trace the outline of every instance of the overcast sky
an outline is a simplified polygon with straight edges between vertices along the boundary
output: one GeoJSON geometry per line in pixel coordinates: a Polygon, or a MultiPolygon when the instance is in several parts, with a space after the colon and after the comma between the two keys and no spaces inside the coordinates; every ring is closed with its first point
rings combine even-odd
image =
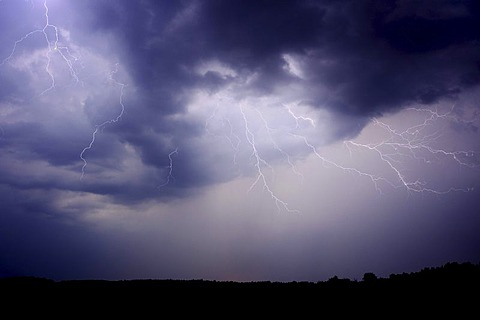
{"type": "Polygon", "coordinates": [[[230,1],[2,0],[0,8],[0,276],[27,275],[58,279],[197,278],[227,280],[325,280],[332,276],[359,278],[367,271],[386,276],[455,261],[480,262],[480,145],[479,120],[480,76],[480,4],[475,1],[230,1]]]}

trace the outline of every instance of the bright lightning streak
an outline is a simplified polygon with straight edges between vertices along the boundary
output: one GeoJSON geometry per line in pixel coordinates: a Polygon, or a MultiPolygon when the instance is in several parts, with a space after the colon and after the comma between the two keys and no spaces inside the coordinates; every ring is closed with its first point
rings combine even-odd
{"type": "Polygon", "coordinates": [[[173,160],[172,156],[174,155],[178,155],[178,148],[176,148],[176,149],[168,154],[169,162],[168,170],[168,174],[166,180],[163,184],[159,185],[158,188],[164,187],[165,186],[169,184],[171,179],[174,179],[173,172],[173,160]]]}
{"type": "MultiPolygon", "coordinates": [[[[393,186],[389,181],[382,177],[367,173],[357,169],[353,167],[347,167],[339,164],[323,156],[319,153],[317,149],[309,140],[306,136],[291,132],[289,134],[294,137],[299,139],[312,151],[315,156],[321,160],[324,167],[333,167],[341,170],[347,172],[355,174],[361,176],[365,177],[372,181],[377,191],[381,192],[379,185],[379,181],[383,181],[393,186]]],[[[295,128],[298,129],[299,127],[299,120],[307,121],[311,126],[315,128],[315,121],[311,118],[295,114],[289,106],[285,106],[289,115],[294,119],[296,124],[295,128]]],[[[349,149],[350,153],[352,151],[349,149]]]]}
{"type": "Polygon", "coordinates": [[[45,40],[47,51],[45,55],[46,60],[45,71],[48,75],[50,79],[50,86],[41,92],[40,96],[52,90],[56,87],[56,83],[55,76],[51,70],[52,56],[55,52],[60,56],[67,66],[73,79],[78,83],[79,79],[74,68],[74,62],[79,60],[71,54],[69,48],[65,46],[61,46],[60,43],[59,31],[58,27],[50,23],[49,10],[47,3],[47,0],[43,1],[45,25],[41,29],[37,29],[30,32],[15,41],[11,52],[0,64],[2,66],[12,59],[16,52],[19,45],[30,37],[36,34],[41,34],[45,40]],[[49,33],[53,35],[53,39],[50,39],[49,33]]]}
{"type": "MultiPolygon", "coordinates": [[[[414,120],[407,120],[415,122],[402,131],[376,118],[371,118],[371,125],[381,130],[375,137],[383,137],[379,142],[371,143],[362,143],[359,139],[343,141],[352,161],[358,151],[366,151],[370,158],[369,165],[373,164],[375,168],[369,169],[361,168],[362,163],[345,165],[343,161],[334,160],[326,154],[321,153],[311,130],[317,129],[315,118],[297,114],[292,107],[285,106],[285,111],[294,121],[294,125],[286,130],[278,130],[269,124],[272,120],[282,121],[280,116],[278,120],[269,118],[261,111],[260,106],[255,108],[257,120],[261,120],[263,136],[253,130],[253,120],[254,114],[247,113],[246,106],[240,105],[239,109],[244,130],[244,139],[251,153],[256,176],[248,191],[252,191],[259,184],[273,200],[279,210],[284,210],[288,212],[299,212],[291,208],[286,201],[275,194],[270,177],[267,179],[266,169],[274,171],[273,167],[261,154],[269,147],[265,145],[265,137],[271,149],[279,153],[295,174],[303,179],[303,175],[297,169],[295,163],[299,157],[293,157],[287,150],[292,146],[284,147],[282,141],[290,141],[283,138],[278,139],[282,133],[295,139],[308,148],[309,152],[321,161],[324,168],[338,170],[364,178],[371,182],[375,190],[381,194],[385,193],[385,188],[402,189],[410,193],[428,193],[440,195],[452,192],[467,192],[473,190],[473,187],[442,187],[418,177],[412,176],[415,172],[408,164],[429,166],[435,163],[440,164],[449,159],[458,165],[473,169],[480,167],[480,161],[477,153],[473,151],[452,151],[434,145],[442,143],[440,139],[444,135],[445,123],[455,123],[475,129],[477,118],[470,120],[464,120],[454,114],[454,107],[449,111],[443,113],[436,110],[411,108],[404,110],[407,114],[412,112],[416,113],[414,120]],[[311,129],[307,129],[301,122],[306,122],[311,129]]],[[[214,114],[208,118],[208,122],[214,121],[220,111],[216,108],[214,114]]],[[[232,125],[228,134],[232,134],[232,125]]],[[[420,166],[417,170],[423,170],[420,166]]]]}
{"type": "MultiPolygon", "coordinates": [[[[399,133],[386,126],[389,132],[392,134],[402,138],[410,144],[415,149],[421,149],[423,148],[429,151],[433,156],[438,154],[443,155],[452,159],[460,165],[472,168],[480,167],[477,157],[477,153],[473,151],[449,151],[432,147],[427,144],[434,141],[440,136],[439,132],[432,135],[426,135],[420,138],[417,138],[421,133],[423,130],[434,122],[439,119],[445,119],[468,126],[473,125],[477,119],[478,121],[478,116],[471,120],[467,121],[454,116],[453,113],[455,106],[453,105],[450,111],[440,114],[437,110],[410,108],[409,110],[430,114],[430,117],[426,118],[422,124],[412,127],[403,132],[399,133]],[[417,140],[408,140],[409,135],[417,140]],[[464,160],[467,159],[474,160],[469,163],[464,160]]],[[[426,163],[431,161],[425,160],[426,163]]],[[[380,123],[378,124],[385,125],[380,123]]]]}
{"type": "Polygon", "coordinates": [[[428,114],[423,123],[412,126],[403,131],[398,131],[394,129],[389,125],[380,121],[376,118],[372,119],[373,124],[383,129],[389,134],[388,138],[379,143],[364,144],[353,141],[345,141],[346,145],[348,145],[375,153],[378,157],[397,177],[398,183],[384,179],[386,181],[395,188],[404,187],[407,191],[419,193],[424,192],[438,194],[445,194],[454,191],[468,192],[473,188],[457,188],[451,187],[443,190],[434,188],[427,187],[425,182],[418,180],[409,180],[406,175],[402,173],[401,164],[401,158],[406,157],[421,161],[426,164],[430,164],[441,156],[448,158],[454,161],[459,165],[471,168],[476,168],[480,166],[478,162],[476,153],[473,151],[449,151],[444,149],[433,147],[431,144],[438,140],[441,136],[441,132],[437,130],[432,133],[427,133],[426,129],[433,124],[439,119],[443,119],[470,124],[474,121],[464,121],[452,116],[453,108],[448,112],[441,114],[436,110],[411,108],[407,110],[428,114]],[[471,162],[464,161],[471,157],[471,162]]]}
{"type": "Polygon", "coordinates": [[[284,107],[286,108],[289,114],[293,118],[294,118],[296,124],[296,128],[299,128],[299,122],[300,120],[308,122],[311,126],[315,128],[315,122],[312,118],[304,116],[299,116],[294,113],[291,108],[291,107],[285,105],[284,107]]]}
{"type": "Polygon", "coordinates": [[[314,155],[321,160],[323,165],[328,168],[328,166],[336,168],[346,172],[353,173],[367,178],[372,181],[374,185],[376,190],[381,193],[381,189],[378,182],[383,181],[389,184],[394,187],[392,183],[385,178],[364,172],[353,167],[349,167],[343,166],[323,156],[318,152],[316,147],[308,141],[307,137],[300,135],[291,133],[291,135],[297,138],[301,139],[306,146],[311,149],[314,155]]]}
{"type": "Polygon", "coordinates": [[[122,107],[119,113],[114,119],[107,120],[100,124],[95,126],[95,129],[92,134],[92,138],[88,146],[83,149],[79,157],[83,161],[83,165],[81,169],[81,179],[84,177],[86,168],[88,163],[84,156],[86,152],[92,148],[95,142],[97,133],[101,130],[107,125],[116,123],[120,120],[123,115],[125,111],[125,106],[123,101],[124,97],[124,91],[126,84],[120,82],[113,77],[118,71],[118,64],[117,62],[115,70],[112,71],[109,76],[109,79],[112,83],[120,88],[119,105],[122,107]]]}
{"type": "Polygon", "coordinates": [[[255,141],[255,136],[250,129],[248,120],[242,106],[241,105],[240,110],[244,122],[245,132],[245,137],[252,150],[252,156],[254,159],[254,165],[257,172],[257,176],[255,180],[249,188],[249,192],[253,190],[253,189],[257,184],[261,183],[263,188],[270,196],[274,201],[279,211],[282,207],[288,212],[293,213],[297,213],[300,211],[293,209],[289,208],[288,203],[281,199],[274,193],[270,187],[262,167],[266,166],[273,169],[260,155],[255,141]]]}
{"type": "MultiPolygon", "coordinates": [[[[31,31],[16,41],[13,46],[11,53],[0,63],[0,66],[4,65],[13,58],[20,44],[36,34],[41,34],[45,40],[47,51],[45,55],[46,60],[45,71],[48,75],[50,79],[50,86],[41,92],[40,95],[43,95],[52,90],[56,87],[56,81],[55,76],[51,69],[52,59],[52,54],[58,54],[67,66],[71,76],[77,84],[79,80],[73,64],[79,59],[73,56],[67,46],[61,46],[60,43],[59,28],[56,26],[50,23],[49,8],[47,4],[47,0],[43,2],[45,24],[42,28],[31,31]]],[[[115,80],[114,76],[118,71],[118,65],[117,63],[115,69],[109,75],[109,80],[119,87],[120,87],[120,92],[119,103],[121,107],[121,110],[117,116],[100,124],[95,126],[95,129],[92,134],[92,138],[88,146],[84,148],[80,154],[80,158],[84,162],[81,171],[81,178],[84,177],[87,161],[84,156],[86,152],[92,148],[95,142],[98,132],[103,129],[106,125],[118,122],[122,116],[125,110],[125,106],[123,102],[124,94],[125,84],[115,80]]]]}
{"type": "MultiPolygon", "coordinates": [[[[79,60],[71,54],[69,48],[66,46],[61,46],[58,27],[50,23],[49,8],[47,4],[47,0],[43,2],[45,24],[41,29],[37,29],[30,32],[23,36],[14,43],[12,50],[8,56],[0,63],[0,67],[4,65],[12,59],[16,52],[18,47],[20,44],[36,34],[41,34],[45,40],[47,51],[45,55],[46,61],[45,68],[44,68],[50,79],[50,86],[42,91],[40,95],[43,95],[52,90],[56,87],[56,82],[54,74],[51,70],[52,56],[55,52],[60,56],[67,66],[73,79],[78,83],[79,79],[75,71],[73,62],[79,60]],[[53,35],[53,39],[50,39],[49,33],[53,35]]],[[[118,71],[118,63],[116,68],[110,75],[110,80],[120,87],[120,99],[121,111],[118,116],[99,125],[95,126],[95,130],[92,134],[92,138],[88,146],[81,151],[80,157],[83,162],[81,178],[83,178],[87,164],[87,162],[84,156],[85,152],[93,147],[98,131],[110,123],[118,122],[124,112],[123,96],[125,84],[116,81],[113,77],[118,71]]]]}
{"type": "MultiPolygon", "coordinates": [[[[50,22],[48,0],[42,2],[44,25],[40,28],[29,32],[21,37],[13,43],[12,49],[7,57],[1,61],[0,66],[3,66],[13,60],[19,48],[24,42],[33,37],[39,35],[44,39],[45,45],[45,61],[44,70],[48,76],[50,84],[39,94],[41,96],[57,88],[57,81],[53,63],[55,62],[54,57],[58,57],[62,63],[64,63],[72,79],[75,83],[79,83],[80,79],[75,70],[75,64],[79,59],[73,55],[69,47],[62,43],[61,34],[61,29],[50,22]]],[[[111,84],[119,89],[119,98],[118,103],[121,109],[116,116],[101,123],[94,126],[89,144],[81,151],[79,156],[83,164],[81,168],[81,180],[85,176],[86,170],[88,164],[86,155],[94,146],[99,133],[108,125],[118,123],[124,114],[125,110],[124,100],[126,84],[119,81],[116,76],[120,70],[118,62],[112,72],[108,73],[108,79],[111,84]]],[[[0,138],[4,135],[2,127],[0,129],[0,138]]],[[[168,155],[170,160],[176,151],[168,155]]],[[[172,163],[170,173],[167,180],[171,178],[172,163]]],[[[30,1],[33,9],[34,1],[30,1]]]]}
{"type": "MultiPolygon", "coordinates": [[[[418,180],[409,180],[406,175],[402,173],[401,165],[402,165],[401,157],[407,157],[422,161],[426,164],[432,163],[433,159],[427,159],[427,156],[434,158],[440,155],[453,159],[457,164],[471,168],[477,168],[479,165],[475,152],[471,151],[449,151],[439,148],[435,148],[430,145],[441,137],[441,133],[439,129],[432,133],[427,133],[426,129],[434,124],[440,119],[458,122],[468,125],[474,123],[475,119],[470,121],[466,121],[459,119],[453,115],[453,106],[450,111],[442,114],[436,110],[411,108],[407,109],[408,110],[430,115],[424,119],[423,123],[412,126],[404,131],[399,132],[387,124],[382,122],[375,118],[371,119],[373,124],[382,128],[385,132],[389,134],[388,138],[379,143],[363,144],[352,140],[344,142],[352,158],[353,154],[352,146],[372,152],[377,155],[381,162],[387,165],[398,181],[396,182],[383,176],[371,173],[349,166],[344,166],[321,155],[316,148],[305,136],[293,133],[291,135],[302,140],[305,145],[310,148],[314,155],[321,160],[324,166],[334,167],[343,171],[348,172],[365,177],[372,181],[377,191],[382,193],[379,182],[383,182],[394,188],[403,188],[410,192],[425,192],[437,194],[445,194],[454,191],[468,192],[473,188],[459,188],[451,187],[444,190],[427,187],[425,182],[418,180]],[[473,161],[470,162],[464,160],[469,158],[473,161]],[[385,148],[395,151],[385,151],[385,148]],[[421,152],[426,153],[426,155],[421,155],[421,152]]],[[[298,120],[312,121],[311,124],[314,124],[313,119],[295,115],[291,109],[287,107],[288,113],[293,117],[296,122],[296,129],[299,125],[298,120]]]]}

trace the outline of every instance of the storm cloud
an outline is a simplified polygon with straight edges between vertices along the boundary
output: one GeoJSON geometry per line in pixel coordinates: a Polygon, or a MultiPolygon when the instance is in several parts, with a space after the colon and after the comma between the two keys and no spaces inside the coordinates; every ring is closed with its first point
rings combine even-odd
{"type": "MultiPolygon", "coordinates": [[[[335,125],[326,137],[328,142],[350,138],[358,134],[371,117],[397,111],[411,105],[429,105],[445,99],[453,102],[461,93],[478,84],[480,80],[478,6],[472,2],[443,2],[417,6],[407,2],[388,2],[382,1],[354,2],[283,1],[275,4],[270,1],[205,1],[189,1],[166,5],[162,2],[144,2],[140,5],[129,2],[101,2],[78,4],[88,12],[86,19],[81,19],[76,23],[86,23],[94,33],[108,34],[115,38],[117,54],[141,93],[141,101],[135,101],[136,107],[142,108],[141,128],[117,127],[120,135],[140,149],[144,162],[154,165],[159,164],[159,158],[168,150],[145,137],[145,128],[150,127],[161,136],[171,136],[172,145],[187,145],[203,131],[202,123],[193,123],[179,117],[172,121],[172,116],[187,113],[192,90],[204,90],[213,94],[235,85],[235,101],[241,101],[249,97],[263,97],[288,92],[282,99],[284,103],[294,102],[329,112],[335,125]]],[[[188,163],[184,166],[192,179],[184,184],[211,183],[211,174],[204,175],[189,171],[206,167],[199,163],[188,163]]],[[[193,154],[186,159],[197,158],[193,154]]]]}

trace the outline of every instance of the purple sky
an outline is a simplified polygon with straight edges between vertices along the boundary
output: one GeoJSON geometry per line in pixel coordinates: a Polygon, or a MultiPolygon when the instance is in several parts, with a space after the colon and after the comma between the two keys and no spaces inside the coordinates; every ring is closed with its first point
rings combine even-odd
{"type": "Polygon", "coordinates": [[[239,1],[2,0],[0,8],[0,276],[29,275],[58,279],[193,278],[228,280],[325,280],[332,276],[359,278],[367,271],[386,276],[455,261],[480,262],[480,171],[479,102],[480,94],[480,5],[474,1],[239,1]]]}

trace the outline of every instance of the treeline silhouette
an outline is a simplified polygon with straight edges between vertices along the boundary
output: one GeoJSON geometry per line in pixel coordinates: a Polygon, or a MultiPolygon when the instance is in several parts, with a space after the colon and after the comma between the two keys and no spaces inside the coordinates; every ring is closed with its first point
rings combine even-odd
{"type": "MultiPolygon", "coordinates": [[[[120,281],[84,280],[56,281],[32,277],[17,277],[0,279],[0,293],[3,301],[49,301],[78,307],[79,300],[88,305],[104,305],[114,301],[116,309],[125,305],[156,305],[160,303],[167,307],[170,303],[184,303],[186,308],[193,302],[209,300],[213,304],[221,302],[240,307],[244,305],[264,305],[273,302],[272,309],[285,308],[299,305],[308,308],[331,305],[340,303],[347,311],[349,307],[363,308],[374,305],[392,308],[398,308],[399,312],[407,307],[418,306],[424,308],[430,306],[438,311],[452,305],[453,301],[461,301],[462,308],[476,306],[480,309],[480,265],[469,263],[448,263],[440,267],[425,268],[418,272],[397,274],[393,274],[386,278],[379,278],[373,273],[365,273],[362,280],[341,279],[335,276],[326,281],[312,282],[272,282],[268,281],[254,282],[191,280],[124,280],[120,281]]],[[[339,309],[340,315],[343,309],[339,309]]]]}
{"type": "Polygon", "coordinates": [[[18,277],[0,278],[0,289],[17,288],[65,290],[84,288],[107,290],[131,290],[136,288],[143,289],[219,289],[223,288],[228,289],[307,289],[330,290],[359,290],[382,289],[415,288],[472,287],[480,284],[480,264],[464,263],[454,263],[446,264],[440,267],[425,268],[418,272],[396,274],[392,274],[387,278],[379,278],[373,273],[365,273],[362,280],[351,280],[347,278],[340,278],[334,276],[326,281],[310,282],[305,281],[279,282],[264,281],[242,282],[231,281],[199,280],[121,280],[117,281],[99,280],[72,280],[56,281],[44,278],[32,277],[18,277]]]}

